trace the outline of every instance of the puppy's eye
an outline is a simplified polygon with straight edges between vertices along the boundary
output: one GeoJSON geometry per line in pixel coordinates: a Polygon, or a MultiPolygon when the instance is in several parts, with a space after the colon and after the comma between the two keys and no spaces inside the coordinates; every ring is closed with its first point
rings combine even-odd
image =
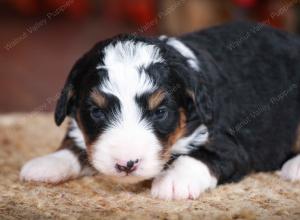
{"type": "Polygon", "coordinates": [[[102,110],[96,107],[93,107],[90,112],[91,117],[95,120],[99,120],[104,119],[104,115],[102,111],[100,111],[102,110]]]}
{"type": "Polygon", "coordinates": [[[168,116],[168,110],[166,106],[162,106],[160,107],[155,111],[153,115],[154,119],[154,120],[161,121],[165,120],[168,116]]]}

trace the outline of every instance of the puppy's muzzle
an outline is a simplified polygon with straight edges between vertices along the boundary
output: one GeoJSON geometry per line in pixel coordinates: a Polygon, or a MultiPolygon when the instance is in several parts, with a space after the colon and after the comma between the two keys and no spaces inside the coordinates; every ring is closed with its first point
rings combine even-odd
{"type": "Polygon", "coordinates": [[[126,174],[132,173],[134,171],[138,168],[139,162],[141,160],[137,159],[135,160],[130,160],[126,162],[120,161],[118,161],[115,166],[115,167],[118,172],[126,172],[126,174]]]}

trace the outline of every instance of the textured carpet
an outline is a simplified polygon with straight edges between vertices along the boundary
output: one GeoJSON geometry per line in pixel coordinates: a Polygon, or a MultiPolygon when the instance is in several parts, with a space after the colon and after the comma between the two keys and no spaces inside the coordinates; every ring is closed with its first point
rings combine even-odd
{"type": "Polygon", "coordinates": [[[16,114],[0,116],[0,219],[124,219],[218,219],[222,220],[229,219],[300,219],[300,183],[293,183],[282,180],[274,173],[263,173],[251,175],[238,184],[227,184],[205,193],[196,201],[162,201],[151,198],[149,194],[150,183],[146,183],[130,186],[115,184],[102,180],[100,176],[88,177],[56,185],[25,183],[20,182],[18,178],[20,168],[24,162],[31,158],[49,153],[56,149],[64,134],[64,127],[56,128],[51,115],[43,114],[16,114]]]}

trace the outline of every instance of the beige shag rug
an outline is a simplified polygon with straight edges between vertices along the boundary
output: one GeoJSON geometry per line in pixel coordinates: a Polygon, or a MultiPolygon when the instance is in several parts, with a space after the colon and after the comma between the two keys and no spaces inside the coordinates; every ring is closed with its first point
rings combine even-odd
{"type": "Polygon", "coordinates": [[[19,171],[22,165],[31,158],[49,153],[57,148],[64,134],[64,127],[58,128],[54,125],[52,114],[13,114],[13,115],[0,115],[0,219],[135,219],[223,219],[300,219],[300,183],[293,183],[282,180],[274,173],[263,173],[251,175],[239,183],[224,185],[203,194],[198,200],[191,201],[162,201],[151,198],[149,192],[150,182],[132,186],[123,186],[105,181],[98,177],[86,177],[57,185],[25,183],[19,181],[19,171]]]}

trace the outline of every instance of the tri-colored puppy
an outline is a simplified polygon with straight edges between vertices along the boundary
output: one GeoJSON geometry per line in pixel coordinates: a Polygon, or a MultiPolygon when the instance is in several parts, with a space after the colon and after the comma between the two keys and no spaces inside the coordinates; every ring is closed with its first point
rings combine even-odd
{"type": "Polygon", "coordinates": [[[60,125],[68,115],[70,121],[69,128],[60,148],[54,153],[31,160],[22,168],[21,175],[22,180],[56,183],[88,174],[92,172],[99,172],[115,180],[132,183],[153,178],[151,193],[155,197],[166,199],[195,199],[208,188],[214,188],[218,184],[239,180],[251,171],[270,171],[278,169],[282,166],[281,175],[287,179],[296,180],[300,179],[300,143],[297,139],[298,127],[300,120],[300,95],[299,91],[300,69],[300,38],[262,25],[249,23],[233,23],[185,35],[177,38],[171,37],[147,38],[130,35],[121,35],[98,43],[76,63],[67,79],[57,104],[55,115],[56,124],[60,125]]]}

